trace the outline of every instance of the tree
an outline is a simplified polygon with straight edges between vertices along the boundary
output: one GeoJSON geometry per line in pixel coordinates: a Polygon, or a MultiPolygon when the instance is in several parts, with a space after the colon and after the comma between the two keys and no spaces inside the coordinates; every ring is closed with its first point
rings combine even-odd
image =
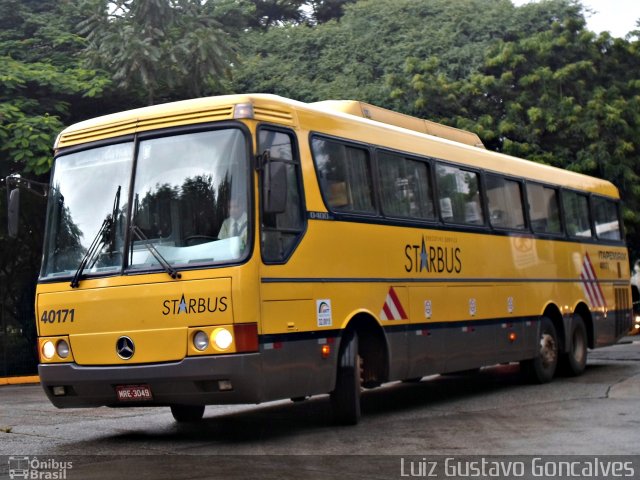
{"type": "Polygon", "coordinates": [[[312,20],[317,23],[325,23],[331,20],[339,20],[344,13],[344,6],[349,3],[355,3],[356,0],[312,0],[307,2],[311,8],[313,13],[312,16],[312,20]]]}
{"type": "MultiPolygon", "coordinates": [[[[76,118],[74,112],[93,108],[94,100],[109,85],[109,80],[98,72],[81,67],[77,55],[84,45],[82,39],[71,31],[79,19],[72,0],[0,0],[0,179],[11,173],[22,173],[46,182],[52,159],[52,147],[56,136],[66,123],[76,118]]],[[[0,197],[0,268],[0,322],[3,333],[0,344],[3,358],[11,359],[11,365],[4,365],[0,374],[34,373],[37,360],[33,303],[33,298],[43,242],[44,201],[24,191],[21,200],[21,239],[11,239],[6,236],[6,198],[3,187],[0,197]]]]}
{"type": "Polygon", "coordinates": [[[78,66],[77,53],[82,47],[82,39],[69,33],[71,20],[65,13],[71,2],[0,0],[0,111],[0,157],[3,163],[0,174],[5,175],[12,171],[43,174],[49,171],[51,163],[51,148],[56,137],[63,126],[63,120],[69,117],[69,106],[72,101],[82,103],[102,92],[109,80],[93,71],[78,66]]]}
{"type": "Polygon", "coordinates": [[[84,0],[82,4],[83,11],[87,14],[87,19],[80,23],[80,31],[88,39],[85,56],[92,67],[104,69],[112,74],[114,81],[122,88],[137,92],[150,104],[163,100],[200,96],[221,90],[222,81],[229,75],[229,69],[234,57],[234,47],[221,25],[212,14],[210,5],[196,0],[84,0]]]}
{"type": "MultiPolygon", "coordinates": [[[[515,36],[518,32],[508,13],[515,9],[509,0],[431,0],[427,2],[416,2],[412,0],[361,0],[355,3],[346,2],[342,5],[344,14],[339,21],[331,20],[311,28],[307,25],[287,25],[264,32],[257,31],[249,32],[243,39],[241,62],[234,71],[235,90],[270,92],[308,101],[331,98],[354,98],[386,106],[395,106],[389,99],[392,88],[386,80],[391,76],[402,76],[406,58],[426,59],[435,56],[439,58],[442,73],[457,78],[463,78],[482,64],[484,51],[495,39],[508,34],[515,36]]],[[[310,2],[318,8],[326,2],[310,2]]]]}
{"type": "Polygon", "coordinates": [[[412,114],[433,119],[477,133],[489,148],[516,156],[604,178],[613,182],[619,189],[626,206],[624,214],[632,249],[640,247],[636,233],[640,233],[639,174],[637,132],[640,128],[640,84],[635,77],[635,65],[638,60],[637,43],[612,38],[606,32],[598,36],[586,29],[580,5],[563,0],[557,0],[516,8],[515,25],[523,20],[534,29],[518,28],[518,33],[499,40],[488,50],[483,64],[466,78],[452,78],[444,74],[437,57],[424,61],[412,60],[407,62],[405,79],[395,79],[395,98],[408,106],[412,114]]]}

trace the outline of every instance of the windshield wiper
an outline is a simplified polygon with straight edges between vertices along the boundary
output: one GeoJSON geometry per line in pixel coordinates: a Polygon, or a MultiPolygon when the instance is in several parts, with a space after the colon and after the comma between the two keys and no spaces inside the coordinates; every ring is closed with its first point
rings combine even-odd
{"type": "Polygon", "coordinates": [[[115,251],[115,221],[117,213],[119,210],[121,186],[118,186],[115,196],[112,212],[106,216],[100,228],[82,259],[74,275],[70,284],[71,288],[77,288],[83,272],[87,267],[92,268],[99,257],[95,254],[100,251],[105,244],[109,243],[111,252],[115,251]]]}
{"type": "Polygon", "coordinates": [[[152,242],[148,239],[142,230],[137,226],[138,225],[133,224],[131,226],[131,232],[147,249],[163,268],[167,274],[168,274],[174,279],[180,279],[181,275],[176,269],[172,267],[169,263],[155,247],[152,242]]]}

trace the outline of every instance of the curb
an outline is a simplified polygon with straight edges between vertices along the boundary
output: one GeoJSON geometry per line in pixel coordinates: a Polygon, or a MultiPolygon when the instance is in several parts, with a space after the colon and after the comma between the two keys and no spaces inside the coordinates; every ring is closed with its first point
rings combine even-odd
{"type": "Polygon", "coordinates": [[[12,377],[0,378],[0,386],[7,385],[29,384],[36,383],[40,383],[39,376],[35,375],[36,376],[28,376],[12,377]]]}

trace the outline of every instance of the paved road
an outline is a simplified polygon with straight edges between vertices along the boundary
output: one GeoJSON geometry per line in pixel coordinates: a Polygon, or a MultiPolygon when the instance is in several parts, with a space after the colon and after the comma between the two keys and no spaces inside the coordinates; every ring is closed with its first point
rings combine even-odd
{"type": "MultiPolygon", "coordinates": [[[[393,458],[395,476],[389,477],[388,460],[378,460],[381,455],[415,456],[421,458],[445,455],[630,455],[637,454],[640,437],[640,341],[628,339],[625,343],[591,352],[586,373],[579,378],[560,378],[549,384],[537,386],[522,384],[515,365],[486,368],[474,377],[432,377],[415,384],[392,384],[363,394],[363,421],[356,427],[333,427],[327,397],[318,397],[302,403],[284,401],[255,406],[208,406],[203,421],[195,425],[177,425],[167,408],[59,410],[51,406],[38,385],[0,387],[0,455],[74,459],[77,467],[66,478],[115,478],[110,475],[135,473],[135,478],[251,478],[237,472],[262,472],[253,478],[331,478],[339,465],[345,478],[402,478],[393,458]],[[358,463],[357,474],[348,470],[358,463]],[[294,457],[290,455],[316,455],[312,457],[294,457]],[[366,457],[337,457],[354,454],[366,457]]],[[[0,479],[8,478],[4,457],[0,457],[0,479]]]]}

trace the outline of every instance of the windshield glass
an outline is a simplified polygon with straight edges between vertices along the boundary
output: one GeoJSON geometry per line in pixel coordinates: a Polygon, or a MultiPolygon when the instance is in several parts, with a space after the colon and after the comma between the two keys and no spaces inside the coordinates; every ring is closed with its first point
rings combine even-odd
{"type": "Polygon", "coordinates": [[[177,268],[207,263],[231,262],[243,259],[247,251],[249,191],[249,167],[244,134],[239,128],[225,129],[143,139],[136,145],[132,142],[105,146],[59,156],[56,160],[48,208],[47,230],[45,234],[45,254],[42,273],[43,279],[74,275],[79,269],[81,276],[117,273],[124,268],[153,270],[162,269],[161,260],[177,268]],[[133,191],[129,190],[134,164],[134,152],[138,152],[133,191]],[[133,218],[132,223],[127,217],[130,212],[133,218]]]}
{"type": "Polygon", "coordinates": [[[124,217],[128,195],[129,180],[132,171],[133,143],[129,142],[101,147],[61,156],[57,158],[52,180],[48,209],[43,268],[42,277],[71,275],[76,271],[83,257],[95,239],[108,216],[112,216],[114,222],[105,234],[100,236],[105,240],[97,251],[94,260],[85,268],[85,273],[108,272],[118,271],[122,266],[122,250],[124,243],[124,217]]]}
{"type": "Polygon", "coordinates": [[[191,264],[234,261],[244,256],[247,244],[248,168],[244,138],[239,129],[225,129],[149,139],[140,142],[134,193],[134,223],[141,233],[142,238],[134,236],[129,261],[131,268],[155,268],[159,262],[144,244],[147,238],[169,264],[178,266],[191,264]]]}

